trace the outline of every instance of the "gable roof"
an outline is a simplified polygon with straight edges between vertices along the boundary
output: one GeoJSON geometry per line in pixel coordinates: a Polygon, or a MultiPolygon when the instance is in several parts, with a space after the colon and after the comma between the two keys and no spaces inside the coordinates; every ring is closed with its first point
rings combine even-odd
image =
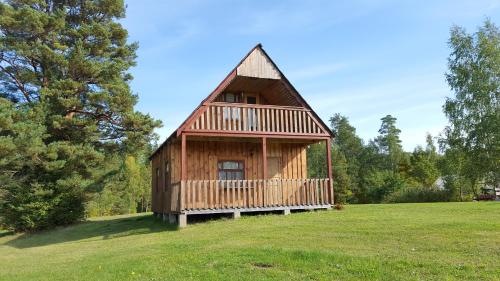
{"type": "Polygon", "coordinates": [[[282,81],[284,86],[289,94],[293,98],[303,107],[310,110],[310,111],[314,117],[331,137],[334,137],[334,133],[330,129],[316,113],[295,88],[281,71],[262,47],[262,44],[259,43],[251,49],[235,67],[207,97],[197,106],[183,123],[165,140],[151,156],[152,156],[171,138],[179,136],[182,132],[197,115],[200,111],[203,105],[211,102],[228,87],[230,83],[236,79],[236,77],[247,77],[269,79],[282,81]],[[259,75],[257,76],[249,69],[258,69],[259,75]]]}

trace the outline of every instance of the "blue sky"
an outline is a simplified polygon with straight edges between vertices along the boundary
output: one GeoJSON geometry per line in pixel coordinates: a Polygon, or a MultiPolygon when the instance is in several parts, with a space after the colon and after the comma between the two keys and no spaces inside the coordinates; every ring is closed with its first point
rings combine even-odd
{"type": "Polygon", "coordinates": [[[163,121],[164,127],[157,131],[163,141],[218,84],[252,47],[260,42],[282,71],[325,122],[336,112],[347,116],[365,142],[375,137],[380,126],[380,118],[389,113],[397,117],[404,148],[410,152],[417,144],[424,144],[426,131],[436,136],[447,123],[441,108],[446,96],[451,94],[444,77],[449,51],[447,43],[450,27],[455,24],[473,31],[488,17],[498,25],[500,21],[500,0],[440,1],[256,1],[176,1],[128,0],[127,18],[121,21],[129,32],[130,40],[139,42],[137,66],[130,70],[135,79],[131,84],[133,92],[138,94],[140,99],[137,109],[163,121]]]}

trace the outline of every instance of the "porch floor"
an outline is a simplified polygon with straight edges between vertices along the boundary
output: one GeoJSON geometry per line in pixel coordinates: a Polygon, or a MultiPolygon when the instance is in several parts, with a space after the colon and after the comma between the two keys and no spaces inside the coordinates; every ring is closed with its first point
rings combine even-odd
{"type": "Polygon", "coordinates": [[[330,209],[332,204],[323,204],[321,205],[307,205],[285,206],[279,206],[259,207],[237,208],[210,209],[200,209],[198,210],[194,209],[182,211],[181,214],[191,215],[194,214],[209,214],[224,213],[228,213],[241,212],[239,213],[248,212],[264,212],[273,211],[296,210],[307,210],[326,209],[330,209]]]}

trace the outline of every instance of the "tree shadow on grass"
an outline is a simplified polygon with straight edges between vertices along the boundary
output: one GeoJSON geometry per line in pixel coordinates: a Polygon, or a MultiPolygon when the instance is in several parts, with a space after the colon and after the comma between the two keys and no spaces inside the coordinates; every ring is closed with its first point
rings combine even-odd
{"type": "Polygon", "coordinates": [[[33,233],[25,233],[3,244],[17,248],[26,248],[37,247],[55,244],[71,242],[82,240],[78,243],[92,242],[91,241],[111,239],[128,236],[152,233],[166,231],[176,231],[178,226],[166,223],[150,214],[151,215],[141,215],[129,217],[122,217],[107,219],[86,221],[78,224],[66,227],[59,227],[55,229],[33,233]]]}

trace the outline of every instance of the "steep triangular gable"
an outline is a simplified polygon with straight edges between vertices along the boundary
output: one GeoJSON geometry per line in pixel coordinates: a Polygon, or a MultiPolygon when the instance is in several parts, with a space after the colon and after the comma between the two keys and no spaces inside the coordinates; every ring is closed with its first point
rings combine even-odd
{"type": "Polygon", "coordinates": [[[192,125],[199,116],[205,112],[204,106],[213,101],[217,96],[223,92],[226,88],[236,77],[241,76],[269,79],[280,79],[291,95],[298,100],[299,103],[310,112],[311,116],[318,124],[321,129],[333,137],[333,133],[329,128],[312,109],[280,70],[270,57],[263,49],[261,44],[258,44],[251,50],[226,77],[208,97],[203,100],[200,104],[181,125],[176,131],[176,135],[179,136],[182,132],[184,130],[192,125]]]}
{"type": "Polygon", "coordinates": [[[236,74],[239,76],[253,77],[257,78],[272,79],[279,79],[281,78],[279,70],[275,67],[268,57],[264,54],[261,48],[254,48],[250,53],[240,64],[236,69],[237,70],[236,74]]]}

